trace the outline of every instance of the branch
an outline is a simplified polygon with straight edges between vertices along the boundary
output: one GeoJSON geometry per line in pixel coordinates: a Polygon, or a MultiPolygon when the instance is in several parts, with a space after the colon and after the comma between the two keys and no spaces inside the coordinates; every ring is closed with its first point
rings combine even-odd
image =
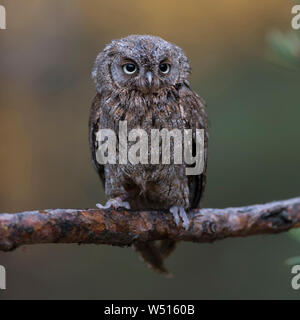
{"type": "Polygon", "coordinates": [[[22,212],[14,214],[0,214],[0,251],[10,251],[22,245],[46,243],[67,243],[106,244],[122,246],[128,246],[138,240],[147,241],[170,239],[178,241],[209,242],[229,237],[239,237],[260,234],[283,232],[292,228],[300,227],[300,197],[293,199],[264,204],[233,208],[217,209],[194,209],[187,214],[190,220],[189,230],[176,226],[172,214],[167,211],[143,211],[137,212],[125,210],[107,210],[91,209],[83,210],[63,209],[22,212]]]}

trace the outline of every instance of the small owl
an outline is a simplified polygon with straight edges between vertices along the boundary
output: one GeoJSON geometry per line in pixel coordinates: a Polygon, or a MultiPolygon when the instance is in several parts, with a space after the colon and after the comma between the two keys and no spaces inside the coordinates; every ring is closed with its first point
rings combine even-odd
{"type": "MultiPolygon", "coordinates": [[[[175,222],[188,230],[189,222],[185,210],[198,207],[206,182],[207,146],[208,139],[207,130],[207,118],[203,101],[196,93],[191,90],[187,79],[190,72],[189,61],[179,47],[156,36],[146,35],[131,35],[118,40],[114,40],[97,56],[92,73],[92,77],[96,86],[96,95],[91,106],[89,125],[89,136],[93,162],[96,169],[104,185],[106,194],[109,199],[105,206],[97,205],[102,208],[119,207],[136,210],[143,209],[168,209],[173,213],[175,222]],[[117,164],[102,164],[98,162],[96,154],[99,147],[97,136],[99,129],[111,129],[118,135],[120,121],[127,121],[128,131],[132,129],[141,128],[151,135],[151,129],[194,129],[204,129],[205,134],[204,143],[204,171],[198,175],[187,176],[185,172],[186,164],[117,164]]],[[[160,243],[136,241],[135,247],[147,263],[158,272],[167,273],[163,263],[164,258],[175,248],[175,241],[164,240],[160,243]]],[[[116,152],[118,158],[118,148],[116,152]]]]}

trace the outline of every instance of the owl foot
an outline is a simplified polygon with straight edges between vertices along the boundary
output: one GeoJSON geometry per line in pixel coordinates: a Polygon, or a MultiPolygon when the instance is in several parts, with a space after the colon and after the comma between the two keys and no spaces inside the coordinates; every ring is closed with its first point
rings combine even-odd
{"type": "Polygon", "coordinates": [[[182,225],[185,230],[188,230],[190,222],[189,218],[188,218],[186,213],[183,207],[175,206],[174,206],[169,209],[169,210],[173,215],[176,225],[179,226],[180,224],[180,217],[182,220],[182,225]]]}
{"type": "Polygon", "coordinates": [[[119,197],[118,197],[108,200],[104,206],[100,204],[96,204],[97,208],[102,209],[116,209],[121,208],[130,209],[130,204],[127,202],[121,201],[123,200],[119,197]]]}

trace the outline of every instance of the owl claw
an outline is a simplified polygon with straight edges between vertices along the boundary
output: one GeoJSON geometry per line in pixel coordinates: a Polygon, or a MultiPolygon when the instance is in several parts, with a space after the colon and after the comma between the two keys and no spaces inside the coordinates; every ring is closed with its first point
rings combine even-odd
{"type": "Polygon", "coordinates": [[[119,197],[116,198],[108,200],[104,206],[100,204],[96,204],[96,207],[100,209],[116,209],[121,208],[130,209],[130,204],[127,202],[121,201],[123,200],[119,197]]]}
{"type": "Polygon", "coordinates": [[[175,206],[171,207],[169,210],[173,215],[176,225],[179,226],[180,222],[180,218],[178,212],[179,207],[175,206]]]}
{"type": "Polygon", "coordinates": [[[183,207],[180,207],[180,215],[183,221],[183,228],[186,230],[190,229],[189,228],[190,222],[189,218],[188,218],[186,213],[183,207]]]}
{"type": "Polygon", "coordinates": [[[190,222],[189,218],[188,218],[186,213],[183,207],[174,206],[169,209],[170,211],[173,215],[176,225],[179,226],[180,224],[180,217],[182,220],[182,227],[186,230],[188,230],[190,222]]]}

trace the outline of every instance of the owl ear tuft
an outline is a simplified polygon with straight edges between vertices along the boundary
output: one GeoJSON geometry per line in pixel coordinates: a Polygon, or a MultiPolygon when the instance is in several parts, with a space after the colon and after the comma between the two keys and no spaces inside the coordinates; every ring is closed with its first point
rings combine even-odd
{"type": "Polygon", "coordinates": [[[97,78],[101,64],[103,61],[103,52],[100,52],[97,56],[93,65],[92,72],[91,71],[91,76],[95,83],[97,83],[97,78]]]}
{"type": "Polygon", "coordinates": [[[101,91],[105,86],[105,83],[110,80],[104,77],[109,74],[109,65],[108,61],[112,60],[111,59],[107,59],[111,56],[112,47],[113,49],[112,43],[106,45],[103,51],[100,52],[97,56],[93,65],[91,76],[96,86],[97,91],[100,93],[101,91]]]}
{"type": "Polygon", "coordinates": [[[190,67],[188,58],[187,58],[182,49],[176,46],[179,57],[180,71],[180,81],[186,80],[191,72],[191,68],[190,67]]]}
{"type": "Polygon", "coordinates": [[[97,79],[98,69],[98,60],[99,54],[94,62],[94,63],[92,68],[91,77],[96,84],[97,79]]]}
{"type": "Polygon", "coordinates": [[[107,54],[106,50],[103,50],[103,51],[99,53],[94,62],[91,74],[91,78],[92,78],[95,84],[96,88],[96,90],[100,93],[104,86],[105,86],[105,82],[102,75],[110,73],[106,69],[108,68],[107,59],[107,54]]]}
{"type": "Polygon", "coordinates": [[[95,81],[96,81],[97,75],[97,67],[94,66],[91,73],[91,78],[95,81]]]}

